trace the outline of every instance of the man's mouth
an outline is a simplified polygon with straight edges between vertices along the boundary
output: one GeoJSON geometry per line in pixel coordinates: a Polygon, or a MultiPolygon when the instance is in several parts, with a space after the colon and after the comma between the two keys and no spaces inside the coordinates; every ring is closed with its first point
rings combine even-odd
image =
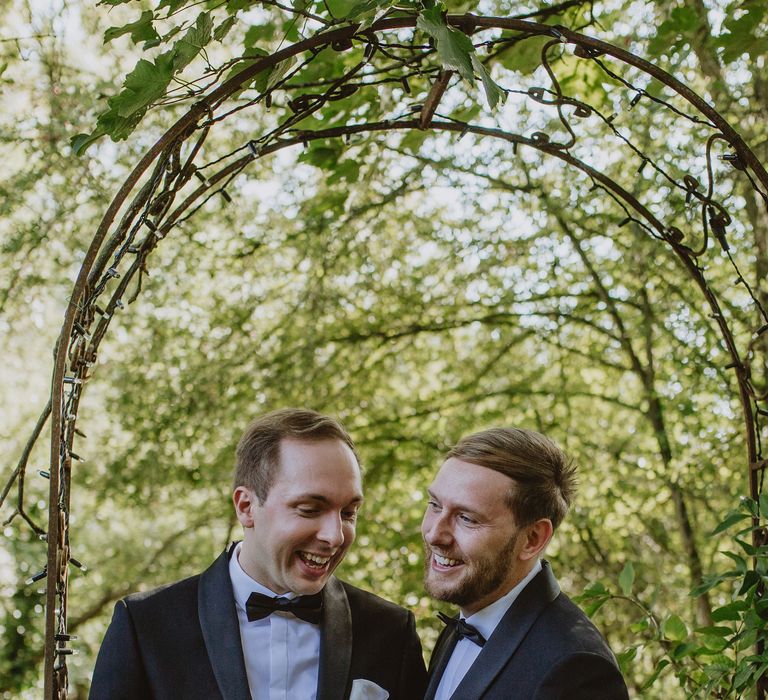
{"type": "Polygon", "coordinates": [[[463,564],[462,560],[455,559],[443,556],[433,551],[432,554],[433,562],[437,564],[441,568],[451,568],[463,564]]]}
{"type": "Polygon", "coordinates": [[[307,565],[312,568],[318,569],[320,570],[325,568],[331,560],[331,555],[321,555],[309,552],[299,551],[298,554],[299,558],[307,565]]]}

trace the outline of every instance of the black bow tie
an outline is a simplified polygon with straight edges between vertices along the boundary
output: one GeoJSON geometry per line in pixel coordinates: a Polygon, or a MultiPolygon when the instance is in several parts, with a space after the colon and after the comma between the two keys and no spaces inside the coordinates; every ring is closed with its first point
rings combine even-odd
{"type": "Polygon", "coordinates": [[[447,627],[451,627],[456,634],[461,638],[466,638],[481,647],[486,643],[486,640],[476,627],[468,623],[463,619],[449,617],[443,613],[438,613],[438,617],[447,627]]]}
{"type": "Polygon", "coordinates": [[[302,620],[318,625],[321,619],[323,603],[322,593],[311,595],[300,596],[293,599],[289,599],[282,597],[270,597],[256,592],[252,592],[246,602],[246,611],[248,620],[252,621],[262,619],[277,611],[290,613],[302,620]]]}

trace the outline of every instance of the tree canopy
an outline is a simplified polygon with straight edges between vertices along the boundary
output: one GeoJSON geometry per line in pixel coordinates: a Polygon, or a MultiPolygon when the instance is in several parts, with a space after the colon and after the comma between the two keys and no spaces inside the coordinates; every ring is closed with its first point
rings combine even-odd
{"type": "MultiPolygon", "coordinates": [[[[7,107],[0,116],[0,143],[6,166],[0,180],[0,253],[6,273],[0,281],[5,474],[11,475],[50,392],[51,353],[80,265],[110,203],[141,158],[191,110],[199,110],[186,142],[137,179],[136,189],[158,186],[138,215],[129,198],[116,213],[126,238],[101,245],[105,277],[89,280],[88,294],[103,288],[109,325],[78,409],[78,454],[72,468],[71,554],[89,569],[70,569],[69,626],[80,654],[67,658],[72,697],[86,696],[93,660],[116,599],[202,570],[237,532],[229,497],[234,445],[251,417],[280,406],[304,405],[339,416],[358,443],[368,492],[356,542],[339,575],[415,610],[427,653],[440,625],[421,586],[421,523],[427,486],[447,449],[463,434],[501,423],[533,428],[559,441],[581,467],[578,500],[547,552],[564,589],[580,599],[617,652],[634,697],[748,697],[768,659],[753,656],[762,628],[765,552],[749,538],[750,522],[768,513],[768,499],[753,501],[737,370],[749,374],[759,439],[764,395],[768,233],[764,190],[710,117],[649,71],[658,66],[696,94],[734,129],[761,162],[766,163],[766,9],[760,0],[454,3],[333,0],[258,3],[109,0],[100,3],[1,3],[0,79],[7,107]],[[576,31],[649,61],[650,70],[567,43],[576,31]],[[542,30],[487,26],[465,14],[533,22],[542,30]],[[301,41],[318,44],[281,61],[269,59],[301,41]],[[629,208],[613,185],[646,210],[650,219],[629,208]],[[736,369],[723,323],[745,364],[736,369]],[[335,30],[341,38],[328,46],[320,37],[335,30]],[[210,97],[240,81],[224,100],[210,97]]],[[[31,450],[21,502],[11,481],[3,503],[0,689],[4,697],[38,697],[42,680],[44,580],[27,583],[43,567],[48,500],[46,432],[31,450]]]]}

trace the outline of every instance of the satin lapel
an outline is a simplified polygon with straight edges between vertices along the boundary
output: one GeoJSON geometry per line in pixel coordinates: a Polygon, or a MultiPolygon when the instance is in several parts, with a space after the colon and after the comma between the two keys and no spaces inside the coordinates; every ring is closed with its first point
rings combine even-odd
{"type": "Polygon", "coordinates": [[[204,640],[216,680],[224,700],[251,700],[247,678],[233,591],[229,574],[229,557],[235,545],[231,545],[200,577],[198,593],[198,612],[204,640]]]}
{"type": "Polygon", "coordinates": [[[559,595],[560,590],[548,562],[542,561],[543,569],[523,590],[499,623],[480,653],[452,695],[452,699],[465,698],[481,698],[488,687],[509,661],[544,608],[559,595]]]}
{"type": "Polygon", "coordinates": [[[429,683],[426,691],[424,700],[433,700],[445,669],[453,651],[458,641],[458,636],[450,631],[446,628],[441,633],[437,641],[430,659],[429,668],[429,683]]]}
{"type": "Polygon", "coordinates": [[[344,700],[350,673],[353,643],[351,613],[348,599],[342,583],[332,576],[323,589],[323,615],[321,631],[320,660],[317,700],[344,700]]]}

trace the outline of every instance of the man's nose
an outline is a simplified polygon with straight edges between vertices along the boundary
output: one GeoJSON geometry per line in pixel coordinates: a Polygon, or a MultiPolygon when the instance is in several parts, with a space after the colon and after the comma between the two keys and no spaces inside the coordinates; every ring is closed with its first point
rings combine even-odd
{"type": "Polygon", "coordinates": [[[329,513],[322,518],[320,529],[317,535],[319,540],[326,543],[331,547],[335,549],[339,548],[345,541],[342,518],[339,514],[329,513]]]}
{"type": "Polygon", "coordinates": [[[422,532],[425,542],[430,545],[438,545],[438,546],[450,544],[452,536],[447,515],[440,513],[434,513],[426,512],[422,526],[422,532]]]}

